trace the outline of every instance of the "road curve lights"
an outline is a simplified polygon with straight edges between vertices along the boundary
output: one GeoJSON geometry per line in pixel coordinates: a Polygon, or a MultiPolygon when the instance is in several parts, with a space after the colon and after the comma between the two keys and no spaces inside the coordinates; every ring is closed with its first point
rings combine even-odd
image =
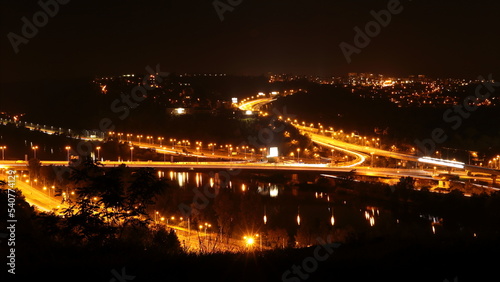
{"type": "Polygon", "coordinates": [[[433,158],[427,157],[422,157],[417,160],[420,162],[438,165],[463,169],[464,167],[464,163],[455,161],[440,159],[433,158]]]}

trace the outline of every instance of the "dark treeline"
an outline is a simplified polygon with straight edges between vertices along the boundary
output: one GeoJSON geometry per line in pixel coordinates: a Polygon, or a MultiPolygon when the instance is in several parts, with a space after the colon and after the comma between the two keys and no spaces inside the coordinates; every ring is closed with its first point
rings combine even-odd
{"type": "MultiPolygon", "coordinates": [[[[293,270],[293,265],[303,266],[303,261],[314,256],[315,247],[295,249],[292,243],[271,251],[231,254],[185,254],[176,236],[153,224],[149,215],[156,200],[174,209],[179,202],[172,201],[178,193],[186,192],[159,178],[154,170],[146,169],[132,170],[122,166],[104,171],[96,163],[86,162],[75,168],[67,177],[68,185],[77,190],[77,196],[69,203],[77,208],[67,210],[62,217],[36,211],[25,202],[19,190],[15,206],[18,223],[16,231],[17,278],[50,277],[52,281],[62,281],[72,277],[72,281],[108,280],[113,278],[112,269],[135,276],[134,281],[149,281],[165,279],[202,279],[208,275],[223,281],[277,281],[288,270],[293,270]]],[[[349,228],[350,222],[340,222],[329,232],[315,231],[314,221],[304,215],[301,227],[276,217],[270,227],[289,224],[295,226],[291,234],[293,240],[303,240],[308,236],[315,245],[319,238],[328,244],[334,242],[341,243],[330,253],[325,249],[320,254],[329,254],[327,260],[318,262],[318,267],[308,273],[313,281],[357,281],[362,278],[377,281],[400,281],[402,269],[408,274],[407,281],[443,281],[458,276],[462,282],[492,274],[484,269],[493,269],[497,261],[486,254],[500,250],[498,242],[499,228],[498,221],[499,193],[464,198],[460,193],[441,194],[415,191],[411,180],[402,180],[395,187],[344,180],[333,183],[319,179],[313,185],[302,182],[295,185],[299,194],[310,195],[312,191],[325,191],[335,198],[337,210],[342,209],[341,204],[345,199],[359,208],[369,203],[379,207],[386,213],[390,211],[400,218],[402,226],[394,232],[393,227],[386,225],[378,226],[371,232],[349,228]],[[408,216],[416,213],[438,213],[446,219],[435,237],[408,216]],[[477,232],[477,237],[470,236],[472,231],[477,232]]],[[[254,210],[267,205],[270,218],[276,206],[284,214],[294,214],[297,202],[287,206],[279,203],[292,197],[291,192],[281,194],[275,203],[265,200],[250,186],[246,193],[232,193],[222,190],[208,206],[194,213],[200,222],[214,216],[220,226],[233,225],[234,232],[248,227],[261,228],[251,222],[263,221],[260,217],[252,218],[254,210]]],[[[278,180],[286,184],[288,178],[277,175],[249,175],[241,177],[261,181],[278,180]]],[[[307,207],[310,200],[301,201],[304,213],[310,213],[317,217],[318,203],[307,207]]],[[[7,190],[2,188],[0,201],[7,202],[7,190]]],[[[2,225],[6,224],[6,213],[2,213],[2,225]]],[[[293,272],[288,277],[297,277],[293,272]]]]}

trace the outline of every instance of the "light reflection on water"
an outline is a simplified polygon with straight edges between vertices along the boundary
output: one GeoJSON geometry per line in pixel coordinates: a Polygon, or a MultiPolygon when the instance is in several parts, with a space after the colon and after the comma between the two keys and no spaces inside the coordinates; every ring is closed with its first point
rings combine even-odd
{"type": "MultiPolygon", "coordinates": [[[[417,222],[419,218],[428,223],[422,226],[430,234],[437,234],[438,225],[442,224],[443,218],[429,215],[413,214],[409,219],[401,223],[400,216],[385,208],[371,204],[362,205],[365,200],[356,199],[356,201],[346,200],[333,193],[314,191],[303,191],[296,193],[298,188],[281,184],[259,181],[250,177],[245,178],[233,176],[229,182],[217,175],[200,172],[158,171],[158,177],[167,177],[167,179],[179,185],[180,189],[187,190],[194,188],[200,188],[208,184],[213,188],[225,188],[237,194],[245,194],[253,191],[258,193],[266,203],[268,210],[255,208],[255,212],[264,224],[278,220],[278,214],[269,211],[274,209],[279,210],[288,205],[300,205],[300,213],[287,214],[291,222],[295,222],[297,228],[323,228],[321,224],[335,228],[351,227],[357,230],[388,228],[396,229],[417,222]],[[427,229],[430,224],[431,229],[427,229]],[[219,187],[223,185],[227,187],[219,187]]],[[[283,215],[279,215],[282,221],[283,215]]]]}

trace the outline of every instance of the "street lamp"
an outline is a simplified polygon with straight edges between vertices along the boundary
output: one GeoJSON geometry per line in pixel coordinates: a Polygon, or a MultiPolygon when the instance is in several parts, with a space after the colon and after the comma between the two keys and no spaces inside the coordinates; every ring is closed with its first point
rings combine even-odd
{"type": "Polygon", "coordinates": [[[253,237],[249,237],[245,236],[244,237],[245,242],[248,247],[252,246],[255,242],[255,241],[253,237]]]}
{"type": "Polygon", "coordinates": [[[214,155],[214,149],[216,145],[215,143],[212,143],[208,144],[209,149],[211,146],[212,148],[212,155],[214,155]]]}
{"type": "Polygon", "coordinates": [[[300,150],[302,149],[298,148],[297,149],[297,162],[299,162],[300,156],[300,150]]]}
{"type": "MultiPolygon", "coordinates": [[[[167,217],[166,216],[167,224],[167,228],[169,224],[169,219],[168,217],[167,217]]],[[[173,215],[170,219],[173,220],[175,220],[175,218],[173,215]]]]}
{"type": "Polygon", "coordinates": [[[100,151],[101,147],[99,146],[96,147],[97,153],[97,158],[99,161],[100,157],[100,151]]]}
{"type": "Polygon", "coordinates": [[[260,149],[262,156],[262,158],[264,158],[267,150],[267,148],[262,148],[260,149]]]}
{"type": "Polygon", "coordinates": [[[262,251],[262,236],[259,235],[261,234],[255,234],[256,237],[259,237],[260,245],[260,251],[262,251]]]}
{"type": "Polygon", "coordinates": [[[140,135],[137,135],[139,146],[140,144],[140,139],[144,136],[140,135]]]}
{"type": "Polygon", "coordinates": [[[267,216],[266,209],[264,206],[264,213],[263,220],[264,224],[267,224],[267,216]]]}
{"type": "Polygon", "coordinates": [[[300,220],[301,222],[300,215],[300,207],[298,207],[297,218],[297,223],[300,227],[300,220]]]}
{"type": "Polygon", "coordinates": [[[133,160],[133,153],[134,147],[131,146],[130,149],[131,158],[130,156],[131,161],[130,159],[131,163],[133,160]]]}
{"type": "Polygon", "coordinates": [[[34,158],[36,159],[37,158],[36,155],[36,151],[38,148],[38,146],[33,146],[32,148],[34,151],[34,158]]]}
{"type": "Polygon", "coordinates": [[[2,160],[5,160],[5,149],[8,147],[4,146],[0,146],[0,148],[2,151],[2,160]]]}
{"type": "Polygon", "coordinates": [[[70,146],[66,146],[65,148],[67,151],[67,160],[69,163],[70,157],[70,151],[71,147],[70,146]]]}
{"type": "Polygon", "coordinates": [[[244,157],[246,160],[247,156],[247,152],[248,146],[242,146],[242,147],[244,150],[244,157]]]}
{"type": "Polygon", "coordinates": [[[160,143],[160,147],[162,147],[162,142],[164,139],[164,137],[158,137],[159,143],[160,143]]]}

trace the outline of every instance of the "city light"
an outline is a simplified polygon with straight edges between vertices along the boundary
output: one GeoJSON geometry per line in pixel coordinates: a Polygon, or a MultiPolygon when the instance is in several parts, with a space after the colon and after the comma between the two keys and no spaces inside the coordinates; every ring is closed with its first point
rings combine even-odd
{"type": "Polygon", "coordinates": [[[249,236],[245,236],[244,239],[246,243],[247,246],[251,246],[255,243],[255,239],[253,237],[249,236]]]}
{"type": "Polygon", "coordinates": [[[454,161],[448,160],[438,159],[427,157],[422,157],[417,160],[424,163],[426,163],[438,165],[463,169],[465,164],[461,162],[454,161]]]}

